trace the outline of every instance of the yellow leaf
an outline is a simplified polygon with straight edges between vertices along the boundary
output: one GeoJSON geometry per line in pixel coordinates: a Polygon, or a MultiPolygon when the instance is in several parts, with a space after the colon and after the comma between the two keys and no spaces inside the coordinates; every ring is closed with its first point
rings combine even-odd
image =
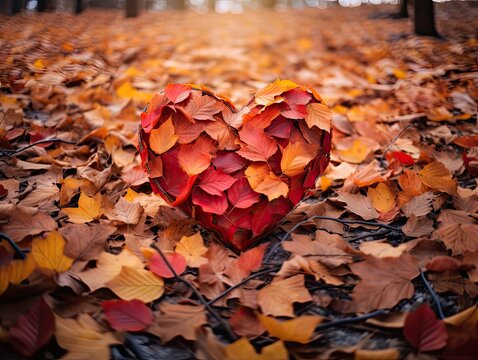
{"type": "Polygon", "coordinates": [[[139,196],[139,193],[135,191],[131,188],[128,188],[127,192],[124,196],[124,199],[131,203],[135,201],[139,196]]]}
{"type": "Polygon", "coordinates": [[[445,165],[438,161],[434,161],[423,168],[418,174],[422,183],[432,189],[441,191],[453,195],[457,195],[457,185],[456,181],[452,179],[452,175],[449,169],[446,168],[445,165]]]}
{"type": "Polygon", "coordinates": [[[32,255],[37,265],[40,269],[45,271],[49,274],[60,273],[66,271],[71,267],[73,260],[65,255],[64,254],[65,241],[61,235],[56,230],[49,233],[45,239],[41,238],[35,238],[32,243],[32,255]]]}
{"type": "Polygon", "coordinates": [[[56,316],[55,319],[56,330],[55,335],[58,344],[69,352],[67,357],[71,359],[85,359],[106,360],[110,360],[110,344],[120,343],[110,332],[104,332],[97,322],[88,315],[84,314],[80,314],[77,319],[66,319],[56,316]]]}
{"type": "Polygon", "coordinates": [[[24,280],[28,278],[36,267],[36,263],[32,253],[28,253],[25,259],[21,260],[15,260],[11,262],[8,266],[9,276],[9,281],[14,284],[20,284],[24,280]]]}
{"type": "Polygon", "coordinates": [[[299,49],[304,50],[309,50],[311,49],[313,45],[312,41],[308,38],[300,38],[298,41],[298,45],[299,49]]]}
{"type": "Polygon", "coordinates": [[[255,189],[264,179],[266,175],[268,175],[269,171],[270,171],[267,165],[263,163],[258,162],[254,163],[253,163],[246,169],[245,174],[252,189],[255,189]]]}
{"type": "Polygon", "coordinates": [[[151,272],[140,268],[135,267],[123,266],[121,273],[112,280],[104,284],[108,287],[117,295],[122,299],[129,300],[138,299],[146,303],[160,298],[164,292],[164,283],[162,279],[151,272]]]}
{"type": "Polygon", "coordinates": [[[291,177],[296,176],[302,174],[305,170],[305,168],[309,163],[317,154],[317,145],[313,144],[309,144],[302,142],[297,142],[293,144],[289,143],[284,149],[282,155],[281,163],[280,163],[282,172],[286,175],[291,177]]]}
{"type": "Polygon", "coordinates": [[[332,112],[325,104],[321,103],[309,103],[307,106],[308,115],[305,120],[309,128],[315,126],[330,133],[331,122],[332,118],[332,112]]]}
{"type": "Polygon", "coordinates": [[[320,186],[322,191],[324,192],[332,185],[332,181],[326,176],[321,176],[319,182],[320,180],[320,186]]]}
{"type": "Polygon", "coordinates": [[[339,155],[342,160],[352,163],[358,164],[364,161],[367,157],[370,151],[370,150],[360,139],[356,139],[353,143],[351,148],[344,150],[339,151],[339,155]]]}
{"type": "Polygon", "coordinates": [[[398,68],[394,68],[392,71],[394,75],[397,79],[405,79],[407,77],[407,73],[404,71],[398,68]]]}
{"type": "Polygon", "coordinates": [[[86,195],[82,192],[78,201],[78,208],[64,208],[63,210],[69,217],[69,221],[75,223],[84,223],[93,221],[101,216],[101,194],[99,193],[91,198],[86,195]]]}
{"type": "Polygon", "coordinates": [[[257,90],[255,97],[255,104],[267,106],[275,102],[275,98],[285,92],[292,89],[299,87],[297,84],[289,80],[282,80],[277,79],[273,83],[268,85],[262,89],[257,90]]]}
{"type": "Polygon", "coordinates": [[[203,239],[199,231],[191,236],[183,236],[176,246],[175,251],[185,256],[187,263],[188,267],[197,267],[208,262],[207,258],[203,256],[208,250],[204,245],[203,239]]]}
{"type": "Polygon", "coordinates": [[[42,59],[36,59],[33,64],[34,67],[38,69],[43,69],[45,68],[45,64],[43,63],[42,59]]]}
{"type": "Polygon", "coordinates": [[[308,315],[285,321],[281,321],[269,316],[259,315],[259,319],[264,327],[268,332],[270,336],[276,337],[284,341],[291,341],[304,344],[308,343],[317,325],[322,321],[322,317],[308,315]]]}
{"type": "Polygon", "coordinates": [[[274,343],[263,348],[261,354],[256,353],[254,348],[247,339],[243,337],[235,342],[225,347],[226,360],[245,360],[243,359],[252,360],[285,360],[289,359],[287,351],[282,341],[278,341],[274,343]]]}
{"type": "Polygon", "coordinates": [[[114,255],[110,253],[105,252],[101,253],[96,262],[96,267],[82,272],[78,273],[78,277],[89,287],[92,292],[102,287],[105,287],[105,283],[115,278],[121,272],[122,266],[118,255],[114,255]]]}
{"type": "Polygon", "coordinates": [[[394,193],[385,183],[381,182],[374,188],[368,188],[368,196],[371,200],[373,205],[376,210],[382,213],[386,213],[393,209],[396,205],[394,193]]]}
{"type": "Polygon", "coordinates": [[[171,117],[166,121],[157,129],[152,129],[150,136],[150,147],[155,153],[159,155],[167,151],[175,145],[179,137],[174,133],[174,127],[171,117]]]}
{"type": "Polygon", "coordinates": [[[124,82],[116,91],[118,96],[122,98],[132,98],[135,94],[136,90],[135,90],[130,82],[124,82]]]}

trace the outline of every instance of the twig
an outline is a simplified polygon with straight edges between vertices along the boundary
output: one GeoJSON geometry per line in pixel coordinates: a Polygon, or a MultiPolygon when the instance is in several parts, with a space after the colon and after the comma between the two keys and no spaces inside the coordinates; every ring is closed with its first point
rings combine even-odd
{"type": "Polygon", "coordinates": [[[408,124],[407,126],[400,130],[400,131],[393,139],[387,147],[382,151],[382,155],[379,162],[381,164],[383,164],[383,159],[385,155],[398,139],[399,139],[402,134],[410,128],[414,126],[413,124],[408,124]]]}
{"type": "Polygon", "coordinates": [[[236,284],[230,287],[214,298],[208,302],[208,305],[212,305],[220,299],[227,295],[235,289],[241,286],[251,280],[264,274],[279,270],[280,267],[276,266],[275,267],[257,272],[245,278],[236,284]]]}
{"type": "Polygon", "coordinates": [[[35,142],[19,149],[13,150],[4,149],[0,149],[0,155],[3,156],[7,156],[9,157],[28,149],[32,147],[43,143],[56,142],[60,142],[70,144],[76,144],[76,142],[57,138],[53,138],[49,139],[43,139],[35,142]]]}
{"type": "Polygon", "coordinates": [[[373,233],[368,233],[361,235],[357,237],[351,238],[349,241],[353,242],[368,238],[368,237],[372,237],[386,235],[391,231],[386,229],[385,230],[385,231],[373,233]]]}
{"type": "Polygon", "coordinates": [[[271,250],[268,254],[264,259],[265,263],[270,259],[277,249],[282,243],[282,242],[286,240],[290,234],[301,226],[305,224],[314,219],[329,220],[339,222],[345,225],[351,224],[355,224],[371,226],[375,226],[385,228],[394,231],[401,231],[401,229],[385,224],[359,220],[349,220],[330,217],[326,216],[316,215],[305,220],[300,222],[295,225],[281,238],[279,242],[274,245],[271,250]]]}
{"type": "Polygon", "coordinates": [[[8,242],[13,249],[18,255],[21,259],[25,259],[26,257],[25,253],[21,250],[15,242],[7,235],[3,233],[0,233],[0,241],[5,240],[8,242]]]}
{"type": "Polygon", "coordinates": [[[219,323],[223,328],[232,342],[238,339],[236,335],[232,331],[227,323],[221,317],[208,303],[200,293],[194,285],[187,280],[178,275],[160,248],[154,243],[150,246],[157,251],[177,281],[179,281],[183,283],[190,288],[200,301],[205,307],[208,311],[219,323]]]}
{"type": "Polygon", "coordinates": [[[437,312],[438,312],[438,316],[442,321],[445,317],[441,306],[440,300],[437,294],[434,290],[431,285],[426,278],[425,274],[424,272],[420,270],[420,277],[425,286],[430,294],[435,304],[437,312]]]}
{"type": "Polygon", "coordinates": [[[362,321],[381,315],[388,314],[388,310],[377,310],[370,313],[359,316],[353,317],[344,318],[331,321],[327,323],[321,324],[316,327],[315,331],[320,331],[339,326],[349,324],[351,324],[362,321]]]}

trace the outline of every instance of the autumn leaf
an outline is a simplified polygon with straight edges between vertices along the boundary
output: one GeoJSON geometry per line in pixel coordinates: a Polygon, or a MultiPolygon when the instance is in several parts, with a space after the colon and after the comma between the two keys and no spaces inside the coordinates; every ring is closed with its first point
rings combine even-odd
{"type": "Polygon", "coordinates": [[[280,316],[287,316],[294,317],[293,306],[293,302],[300,302],[301,303],[313,300],[304,285],[304,275],[297,275],[286,279],[274,279],[271,284],[268,285],[260,290],[258,296],[258,302],[263,313],[267,315],[280,316]]]}
{"type": "Polygon", "coordinates": [[[110,289],[123,300],[132,300],[137,299],[147,303],[160,298],[164,292],[164,283],[162,279],[151,272],[140,268],[135,267],[123,266],[119,274],[105,284],[110,289]]]}
{"type": "Polygon", "coordinates": [[[385,183],[381,182],[374,188],[368,188],[368,196],[371,200],[373,205],[376,210],[382,213],[386,213],[392,210],[396,206],[395,199],[395,194],[385,183]]]}
{"type": "Polygon", "coordinates": [[[260,200],[260,196],[257,192],[253,191],[250,186],[247,178],[241,178],[233,184],[227,191],[227,195],[230,203],[231,203],[233,208],[246,209],[256,203],[260,200]]]}
{"type": "Polygon", "coordinates": [[[119,256],[111,254],[112,253],[102,252],[98,257],[95,268],[89,269],[80,273],[78,273],[78,277],[93,291],[106,286],[105,284],[109,281],[116,277],[120,273],[122,269],[122,265],[119,259],[119,256]]]}
{"type": "Polygon", "coordinates": [[[230,319],[231,328],[236,334],[245,337],[258,336],[264,333],[265,329],[264,327],[252,309],[246,307],[240,306],[234,314],[230,319]]]}
{"type": "MultiPolygon", "coordinates": [[[[149,264],[148,266],[151,271],[157,275],[163,278],[172,278],[175,276],[159,253],[154,253],[149,260],[149,264]]],[[[186,269],[186,258],[182,254],[178,253],[166,253],[165,251],[164,255],[172,268],[173,268],[177,275],[181,275],[186,269]]]]}
{"type": "Polygon", "coordinates": [[[206,95],[201,95],[197,94],[188,102],[185,111],[191,119],[198,120],[214,120],[213,117],[216,114],[222,109],[217,106],[218,101],[206,95]]]}
{"type": "Polygon", "coordinates": [[[191,267],[197,267],[208,262],[207,258],[204,256],[208,250],[204,245],[203,239],[200,232],[196,232],[193,236],[183,236],[176,246],[175,251],[182,255],[186,258],[187,265],[191,267]]]}
{"type": "Polygon", "coordinates": [[[37,235],[43,232],[54,230],[57,226],[55,220],[47,214],[38,211],[36,214],[32,215],[27,214],[18,209],[11,212],[7,223],[2,228],[5,233],[12,238],[15,242],[19,242],[29,235],[37,235]]]}
{"type": "Polygon", "coordinates": [[[268,316],[259,315],[260,321],[270,335],[284,341],[298,342],[299,343],[305,344],[311,341],[311,337],[314,332],[317,325],[322,321],[322,317],[307,315],[298,317],[290,320],[281,321],[268,316]]]}
{"type": "Polygon", "coordinates": [[[41,238],[35,238],[32,243],[32,254],[38,267],[47,274],[51,274],[60,273],[68,270],[71,266],[74,260],[64,254],[65,243],[66,243],[62,236],[56,231],[51,231],[45,239],[41,238]]]}
{"type": "Polygon", "coordinates": [[[196,205],[200,206],[204,212],[220,215],[224,214],[228,206],[226,194],[222,193],[222,194],[218,196],[210,194],[198,188],[194,188],[192,192],[192,202],[196,205]]]}
{"type": "Polygon", "coordinates": [[[120,197],[114,207],[111,211],[105,211],[105,215],[107,216],[109,220],[117,221],[121,222],[125,224],[137,224],[140,220],[143,213],[143,209],[140,204],[127,201],[124,197],[120,197]]]}
{"type": "Polygon", "coordinates": [[[174,84],[168,83],[164,90],[164,94],[168,97],[168,99],[174,103],[178,103],[188,98],[191,92],[191,88],[188,86],[180,84],[174,84]]]}
{"type": "Polygon", "coordinates": [[[421,352],[427,352],[441,349],[447,344],[448,336],[444,322],[438,319],[432,309],[426,304],[422,304],[418,309],[408,314],[406,318],[403,331],[406,339],[415,349],[421,352]]]}
{"type": "Polygon", "coordinates": [[[307,124],[310,129],[315,126],[321,129],[330,133],[331,124],[332,116],[332,112],[325,104],[319,103],[308,103],[307,106],[308,115],[305,119],[307,124]]]}
{"type": "Polygon", "coordinates": [[[156,317],[153,326],[148,331],[161,338],[162,342],[167,342],[177,336],[181,336],[188,340],[197,340],[197,332],[196,330],[207,323],[207,319],[204,306],[200,305],[186,305],[163,302],[159,307],[160,312],[156,317]]]}
{"type": "Polygon", "coordinates": [[[397,258],[392,257],[386,258],[367,257],[365,261],[356,263],[350,265],[353,273],[361,278],[359,282],[355,287],[352,293],[352,298],[353,302],[350,305],[354,312],[368,312],[377,309],[390,308],[397,304],[400,300],[409,298],[414,294],[414,289],[411,280],[418,276],[419,272],[417,260],[410,255],[405,254],[397,258]]]}
{"type": "Polygon", "coordinates": [[[78,224],[90,222],[100,217],[102,213],[101,202],[101,194],[99,193],[93,197],[89,197],[82,192],[78,201],[78,208],[63,208],[63,212],[69,217],[69,221],[78,224]]]}
{"type": "Polygon", "coordinates": [[[201,173],[209,167],[211,162],[211,153],[214,146],[210,140],[204,137],[199,137],[197,141],[193,144],[184,145],[180,148],[178,156],[179,165],[189,176],[196,175],[201,173]]]}
{"type": "Polygon", "coordinates": [[[126,300],[112,300],[108,301],[103,301],[101,305],[106,319],[112,328],[119,331],[142,331],[153,322],[153,314],[150,308],[147,307],[142,301],[138,300],[124,301],[126,300]]]}
{"type": "Polygon", "coordinates": [[[239,132],[240,139],[244,144],[236,153],[247,159],[253,161],[260,161],[267,162],[270,157],[277,151],[277,144],[274,139],[266,135],[263,130],[251,125],[245,125],[239,132]]]}
{"type": "Polygon", "coordinates": [[[290,143],[285,147],[282,153],[281,163],[281,167],[283,174],[291,177],[299,175],[305,172],[305,168],[309,163],[316,155],[318,146],[315,144],[310,144],[299,142],[293,143],[295,144],[290,143]]]}
{"type": "Polygon", "coordinates": [[[453,195],[457,195],[457,183],[452,178],[450,171],[441,163],[437,161],[434,161],[423,168],[418,174],[422,183],[432,189],[441,191],[453,195]]]}
{"type": "Polygon", "coordinates": [[[229,360],[240,360],[244,359],[259,360],[285,360],[289,359],[289,356],[283,342],[282,341],[278,341],[274,343],[263,348],[261,354],[258,354],[253,347],[246,338],[243,337],[231,344],[227,345],[225,349],[226,359],[229,360]]]}
{"type": "Polygon", "coordinates": [[[30,308],[28,312],[20,316],[15,324],[10,327],[8,340],[15,350],[23,356],[31,357],[41,348],[46,345],[55,332],[55,319],[53,313],[50,308],[42,298],[30,308]]]}
{"type": "Polygon", "coordinates": [[[378,214],[374,207],[373,207],[371,199],[368,197],[358,194],[340,193],[336,200],[346,203],[345,208],[354,213],[360,216],[365,220],[369,220],[377,218],[378,214]]]}
{"type": "Polygon", "coordinates": [[[277,79],[272,83],[263,88],[256,91],[254,98],[256,104],[261,105],[267,106],[275,102],[275,97],[280,95],[289,90],[294,89],[299,86],[293,82],[289,80],[281,80],[277,79]]]}
{"type": "Polygon", "coordinates": [[[370,152],[370,148],[359,139],[356,139],[350,148],[343,150],[338,151],[341,160],[349,162],[355,164],[360,164],[369,156],[370,152]]]}
{"type": "Polygon", "coordinates": [[[447,249],[451,250],[453,255],[459,255],[468,252],[473,252],[478,251],[478,244],[476,241],[476,234],[478,230],[478,225],[474,224],[464,224],[456,223],[451,225],[441,226],[434,234],[435,237],[443,242],[447,249]]]}
{"type": "Polygon", "coordinates": [[[58,343],[62,348],[68,351],[71,358],[106,360],[110,360],[110,345],[119,343],[119,341],[110,333],[104,331],[93,318],[85,314],[81,314],[75,319],[69,319],[56,316],[55,321],[56,329],[55,336],[58,343]]]}
{"type": "Polygon", "coordinates": [[[153,129],[150,134],[149,144],[151,148],[156,154],[160,155],[167,151],[175,145],[178,139],[178,137],[175,133],[174,127],[171,117],[167,120],[156,129],[153,129]]]}
{"type": "Polygon", "coordinates": [[[213,167],[209,167],[202,175],[198,185],[200,187],[209,194],[219,196],[223,195],[225,190],[229,189],[229,188],[238,180],[226,174],[220,170],[216,170],[215,171],[213,167]]]}

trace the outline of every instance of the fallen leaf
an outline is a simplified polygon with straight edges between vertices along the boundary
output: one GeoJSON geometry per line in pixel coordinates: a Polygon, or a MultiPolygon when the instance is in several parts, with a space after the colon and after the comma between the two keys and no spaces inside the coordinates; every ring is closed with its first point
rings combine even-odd
{"type": "Polygon", "coordinates": [[[100,217],[102,213],[101,210],[101,194],[99,193],[93,197],[89,197],[82,192],[78,201],[78,208],[63,208],[63,212],[69,217],[69,221],[78,224],[90,222],[100,217]]]}
{"type": "Polygon", "coordinates": [[[18,209],[16,209],[8,215],[10,215],[7,223],[2,228],[5,233],[15,242],[19,242],[29,235],[37,235],[43,232],[51,231],[57,228],[57,225],[54,219],[50,216],[42,212],[38,212],[33,215],[25,213],[18,209]]]}
{"type": "Polygon", "coordinates": [[[283,342],[282,341],[278,341],[274,343],[263,348],[261,354],[258,354],[254,348],[249,342],[246,338],[241,338],[233,343],[226,346],[225,350],[226,358],[228,360],[241,360],[245,359],[256,360],[285,360],[289,359],[289,356],[283,342]]]}
{"type": "Polygon", "coordinates": [[[51,231],[45,239],[41,238],[35,238],[32,243],[32,254],[38,267],[43,271],[49,275],[55,275],[53,274],[67,271],[71,266],[74,260],[64,254],[65,243],[66,243],[62,236],[56,231],[51,231]]]}
{"type": "Polygon", "coordinates": [[[281,165],[282,172],[283,174],[291,177],[300,175],[304,172],[306,167],[310,162],[311,160],[315,158],[317,151],[317,145],[313,144],[309,144],[301,142],[297,142],[295,143],[290,143],[286,146],[282,152],[281,165]]]}
{"type": "Polygon", "coordinates": [[[150,308],[147,307],[142,301],[138,300],[124,301],[126,300],[111,300],[107,301],[103,301],[101,304],[106,319],[112,328],[119,331],[142,331],[152,323],[153,319],[153,314],[150,308]]]}
{"type": "Polygon", "coordinates": [[[280,340],[287,341],[296,342],[304,344],[309,343],[317,325],[322,321],[322,318],[318,316],[306,315],[289,320],[281,321],[269,316],[259,315],[259,318],[262,324],[269,334],[271,336],[279,338],[280,340]]]}
{"type": "Polygon", "coordinates": [[[423,168],[418,174],[422,183],[432,189],[441,191],[453,195],[457,195],[457,185],[456,181],[452,179],[451,172],[441,163],[437,161],[434,161],[423,168]]]}
{"type": "Polygon", "coordinates": [[[292,277],[284,279],[274,279],[272,283],[259,290],[258,299],[259,304],[263,313],[267,315],[280,316],[287,316],[294,317],[293,307],[293,303],[297,302],[301,303],[313,300],[304,285],[304,275],[297,275],[292,277]]]}
{"type": "Polygon", "coordinates": [[[208,262],[207,258],[204,256],[208,250],[204,245],[203,239],[200,232],[196,232],[193,236],[183,236],[176,246],[175,251],[182,255],[186,258],[187,265],[191,267],[197,267],[208,262]]]}
{"type": "MultiPolygon", "coordinates": [[[[157,275],[163,278],[172,278],[175,276],[161,256],[161,255],[155,252],[149,260],[149,264],[148,266],[151,271],[157,275]]],[[[181,275],[186,269],[186,258],[182,254],[173,252],[170,253],[164,252],[164,255],[172,268],[173,268],[177,275],[181,275]]]]}
{"type": "Polygon", "coordinates": [[[330,132],[332,117],[333,112],[324,104],[320,103],[308,103],[307,106],[308,115],[305,119],[309,128],[315,126],[325,131],[330,132]]]}

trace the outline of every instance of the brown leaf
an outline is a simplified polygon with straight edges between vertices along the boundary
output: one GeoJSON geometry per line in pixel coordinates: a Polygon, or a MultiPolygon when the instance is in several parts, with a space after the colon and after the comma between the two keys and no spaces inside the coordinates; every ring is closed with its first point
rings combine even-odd
{"type": "Polygon", "coordinates": [[[18,242],[30,235],[37,235],[43,232],[55,230],[57,226],[56,221],[48,215],[42,212],[38,212],[33,215],[27,214],[18,209],[14,209],[13,211],[8,213],[9,217],[8,222],[3,226],[2,230],[16,242],[18,242]]]}

